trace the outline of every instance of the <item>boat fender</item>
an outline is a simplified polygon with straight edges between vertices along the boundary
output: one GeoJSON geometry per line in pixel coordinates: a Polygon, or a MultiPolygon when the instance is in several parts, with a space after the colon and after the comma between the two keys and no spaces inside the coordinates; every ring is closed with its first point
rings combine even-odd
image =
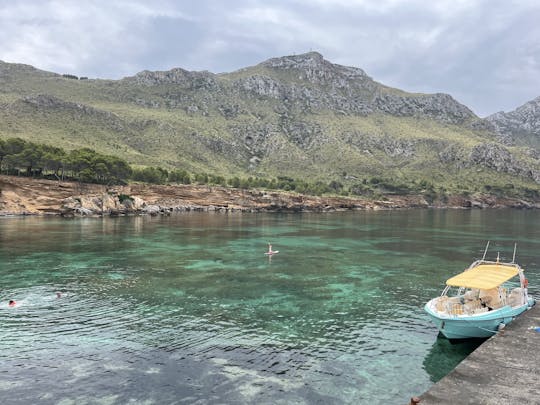
{"type": "Polygon", "coordinates": [[[505,328],[506,324],[502,323],[501,322],[498,326],[498,331],[501,331],[505,328]]]}

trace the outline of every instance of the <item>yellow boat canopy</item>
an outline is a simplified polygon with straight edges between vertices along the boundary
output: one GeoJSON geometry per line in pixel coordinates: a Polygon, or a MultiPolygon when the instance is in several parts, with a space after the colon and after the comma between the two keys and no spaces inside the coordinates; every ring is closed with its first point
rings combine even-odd
{"type": "Polygon", "coordinates": [[[485,290],[495,288],[497,287],[518,274],[520,270],[516,267],[502,264],[481,264],[473,268],[455,276],[447,280],[446,284],[449,286],[481,289],[485,290]]]}

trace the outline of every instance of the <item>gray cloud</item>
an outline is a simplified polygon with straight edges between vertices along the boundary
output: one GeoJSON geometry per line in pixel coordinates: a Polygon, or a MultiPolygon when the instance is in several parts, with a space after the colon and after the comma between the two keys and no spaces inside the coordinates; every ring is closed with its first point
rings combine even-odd
{"type": "Polygon", "coordinates": [[[121,78],[145,69],[162,70],[179,67],[191,70],[230,71],[258,63],[271,57],[316,50],[333,62],[362,68],[377,81],[412,92],[447,92],[482,116],[501,110],[509,110],[540,95],[540,3],[535,1],[469,0],[441,0],[434,2],[415,0],[302,0],[276,1],[250,0],[185,2],[164,0],[150,2],[125,0],[112,2],[94,0],[83,3],[57,0],[42,1],[0,0],[0,59],[10,62],[27,63],[46,70],[100,78],[121,78]]]}

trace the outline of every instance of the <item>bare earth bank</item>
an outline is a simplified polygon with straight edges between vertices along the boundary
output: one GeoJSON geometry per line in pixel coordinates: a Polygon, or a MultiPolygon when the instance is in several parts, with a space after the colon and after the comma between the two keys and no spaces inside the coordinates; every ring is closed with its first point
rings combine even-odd
{"type": "Polygon", "coordinates": [[[405,196],[389,195],[380,200],[366,198],[305,196],[293,193],[270,190],[243,190],[217,186],[195,185],[166,185],[132,184],[125,186],[109,186],[72,182],[68,182],[1,175],[0,180],[0,215],[61,215],[66,216],[83,215],[96,216],[104,215],[155,214],[165,214],[182,211],[263,212],[316,212],[375,209],[420,208],[434,207],[439,208],[540,208],[539,202],[521,200],[516,198],[504,198],[481,194],[468,197],[460,196],[449,197],[442,201],[429,202],[422,196],[409,195],[405,196]]]}

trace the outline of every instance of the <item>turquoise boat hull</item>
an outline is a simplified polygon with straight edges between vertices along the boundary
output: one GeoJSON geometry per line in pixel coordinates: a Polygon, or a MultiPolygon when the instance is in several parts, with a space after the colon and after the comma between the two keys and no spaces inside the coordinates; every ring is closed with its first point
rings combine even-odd
{"type": "Polygon", "coordinates": [[[533,305],[535,303],[531,298],[526,304],[516,307],[505,306],[499,309],[476,315],[441,316],[432,310],[429,302],[425,305],[424,309],[428,314],[433,322],[444,336],[449,339],[487,338],[496,334],[501,325],[507,325],[514,319],[533,305]]]}

